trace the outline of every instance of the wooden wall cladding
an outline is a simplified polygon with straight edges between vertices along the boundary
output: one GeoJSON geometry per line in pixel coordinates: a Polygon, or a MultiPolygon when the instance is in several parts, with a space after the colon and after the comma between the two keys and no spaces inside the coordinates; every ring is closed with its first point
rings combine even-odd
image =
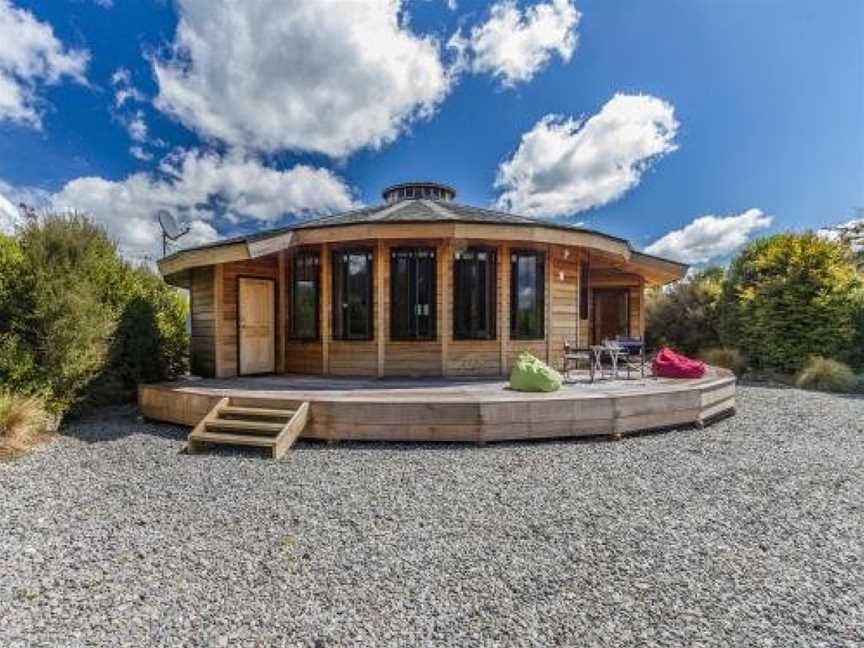
{"type": "Polygon", "coordinates": [[[215,275],[214,266],[192,268],[190,280],[191,332],[190,344],[191,362],[190,370],[195,375],[206,377],[215,376],[216,334],[215,292],[214,279],[215,275]]]}
{"type": "Polygon", "coordinates": [[[329,374],[337,376],[377,376],[377,364],[378,350],[376,341],[340,340],[332,340],[329,344],[329,374]]]}

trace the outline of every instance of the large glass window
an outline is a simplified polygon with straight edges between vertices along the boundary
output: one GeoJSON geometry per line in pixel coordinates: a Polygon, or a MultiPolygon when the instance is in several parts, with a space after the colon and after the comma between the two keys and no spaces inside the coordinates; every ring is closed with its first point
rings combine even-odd
{"type": "Polygon", "coordinates": [[[530,250],[517,250],[511,254],[511,338],[544,338],[545,258],[544,253],[530,250]]]}
{"type": "Polygon", "coordinates": [[[319,305],[319,255],[316,251],[298,252],[293,258],[291,304],[291,337],[297,339],[318,339],[319,305]]]}
{"type": "Polygon", "coordinates": [[[332,338],[337,339],[373,339],[373,276],[372,267],[373,255],[370,249],[346,249],[333,251],[332,338]]]}
{"type": "Polygon", "coordinates": [[[469,248],[455,254],[454,267],[454,283],[453,326],[455,339],[496,339],[496,255],[494,249],[482,248],[469,248]]]}
{"type": "Polygon", "coordinates": [[[431,340],[435,338],[436,302],[436,260],[435,250],[431,248],[396,248],[391,251],[391,338],[395,340],[431,340]]]}

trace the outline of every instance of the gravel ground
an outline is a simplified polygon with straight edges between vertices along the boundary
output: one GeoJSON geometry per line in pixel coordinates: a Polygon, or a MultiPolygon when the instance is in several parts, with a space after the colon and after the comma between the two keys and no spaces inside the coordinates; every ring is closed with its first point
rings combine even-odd
{"type": "Polygon", "coordinates": [[[299,443],[280,463],[236,451],[190,457],[178,454],[187,430],[174,426],[136,423],[133,408],[108,409],[64,429],[66,435],[25,459],[0,466],[0,642],[1,646],[538,645],[604,646],[864,646],[864,400],[780,388],[740,387],[738,415],[703,430],[685,429],[608,441],[537,442],[487,446],[299,443]]]}

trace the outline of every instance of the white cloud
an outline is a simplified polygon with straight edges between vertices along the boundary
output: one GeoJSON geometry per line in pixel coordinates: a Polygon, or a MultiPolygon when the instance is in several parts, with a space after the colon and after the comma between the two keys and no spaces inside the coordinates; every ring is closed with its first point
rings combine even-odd
{"type": "Polygon", "coordinates": [[[23,222],[23,218],[17,206],[14,204],[0,192],[0,234],[12,234],[18,226],[23,222]]]}
{"type": "Polygon", "coordinates": [[[535,216],[557,216],[575,213],[606,204],[617,199],[639,184],[642,175],[657,158],[676,150],[675,138],[678,127],[673,105],[654,96],[617,94],[603,106],[600,112],[583,121],[556,115],[546,115],[529,131],[522,136],[520,144],[512,158],[500,164],[495,184],[502,192],[497,202],[499,208],[535,216]]]}
{"type": "Polygon", "coordinates": [[[129,149],[130,154],[135,158],[142,161],[149,161],[153,159],[153,154],[147,151],[141,146],[137,145],[132,145],[129,149]]]}
{"type": "Polygon", "coordinates": [[[552,56],[557,53],[564,62],[569,61],[576,49],[578,38],[575,30],[582,16],[570,0],[552,0],[547,3],[536,4],[521,11],[513,0],[506,0],[492,5],[488,22],[473,28],[466,38],[458,31],[450,40],[447,46],[457,51],[460,62],[458,67],[476,72],[487,72],[500,79],[505,86],[513,86],[520,82],[528,81],[547,64],[552,56]]]}
{"type": "Polygon", "coordinates": [[[0,120],[6,119],[38,128],[42,125],[37,92],[40,84],[55,84],[65,77],[85,84],[84,74],[89,56],[84,50],[69,50],[56,38],[50,25],[39,21],[28,11],[13,7],[9,0],[0,0],[0,120]]]}
{"type": "Polygon", "coordinates": [[[432,37],[415,35],[409,28],[402,12],[401,0],[368,0],[360,3],[335,0],[289,3],[278,0],[235,2],[228,0],[178,0],[180,19],[174,42],[174,57],[154,63],[159,89],[156,106],[207,138],[258,151],[301,150],[342,157],[361,148],[378,148],[396,138],[413,120],[431,115],[447,93],[451,82],[440,58],[440,46],[432,37]]]}
{"type": "Polygon", "coordinates": [[[127,122],[126,126],[131,139],[136,142],[142,143],[148,141],[148,127],[144,118],[143,111],[138,110],[132,118],[127,122]]]}
{"type": "MultiPolygon", "coordinates": [[[[864,218],[857,218],[843,223],[816,230],[816,234],[822,238],[833,241],[847,241],[854,252],[859,253],[864,251],[864,218]]],[[[859,213],[864,213],[864,210],[858,209],[859,213]]]]}
{"type": "Polygon", "coordinates": [[[128,102],[143,102],[146,98],[143,93],[136,88],[132,82],[131,72],[126,68],[120,67],[112,75],[111,82],[115,92],[114,101],[115,107],[119,108],[128,102]]]}
{"type": "Polygon", "coordinates": [[[705,263],[728,256],[747,243],[755,231],[769,227],[774,219],[758,209],[752,208],[738,215],[726,216],[707,215],[699,217],[681,229],[670,232],[644,249],[647,253],[680,261],[685,263],[696,264],[705,263]]]}
{"type": "Polygon", "coordinates": [[[110,180],[100,177],[82,177],[71,181],[50,198],[50,206],[57,210],[75,210],[89,214],[117,240],[122,254],[131,259],[156,258],[160,253],[160,231],[154,215],[158,209],[166,209],[191,226],[192,231],[180,241],[185,247],[218,239],[217,226],[252,221],[270,225],[286,214],[309,215],[326,214],[356,206],[350,191],[339,177],[326,169],[299,165],[283,171],[264,166],[258,160],[235,153],[223,157],[195,150],[180,150],[160,162],[158,174],[136,173],[122,180],[110,180]]]}

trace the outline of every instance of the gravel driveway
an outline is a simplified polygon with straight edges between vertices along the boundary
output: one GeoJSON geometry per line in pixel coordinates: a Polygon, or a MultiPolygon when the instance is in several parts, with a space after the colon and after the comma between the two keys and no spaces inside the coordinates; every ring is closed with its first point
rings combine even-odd
{"type": "Polygon", "coordinates": [[[864,637],[864,400],[781,388],[740,387],[738,415],[703,430],[687,429],[610,441],[535,442],[487,446],[299,443],[280,463],[232,452],[195,456],[178,455],[187,430],[175,426],[136,423],[133,408],[107,409],[64,430],[67,435],[23,460],[0,466],[0,646],[566,645],[577,646],[862,646],[864,637]]]}

